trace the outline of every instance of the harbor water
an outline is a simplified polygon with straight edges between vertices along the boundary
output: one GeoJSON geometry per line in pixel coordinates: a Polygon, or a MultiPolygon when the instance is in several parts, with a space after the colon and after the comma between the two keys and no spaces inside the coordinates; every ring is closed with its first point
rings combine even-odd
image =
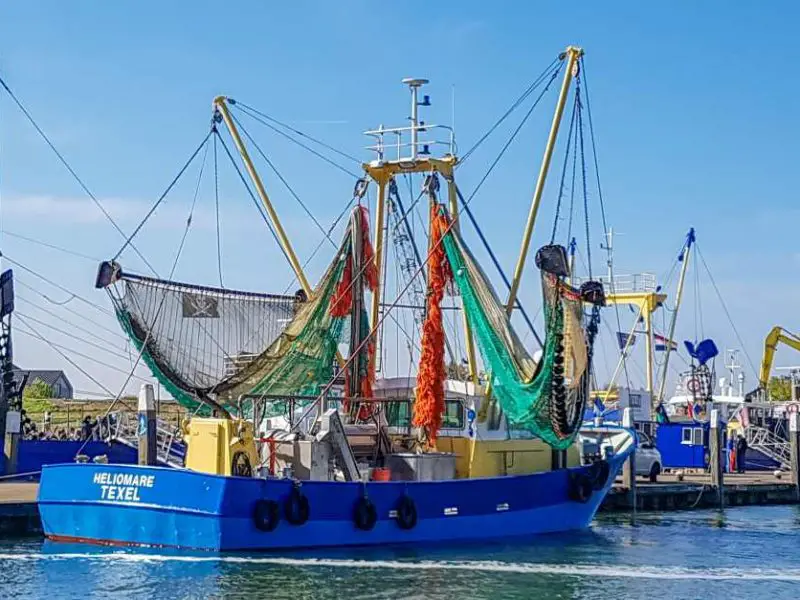
{"type": "Polygon", "coordinates": [[[800,568],[795,557],[800,546],[800,506],[783,506],[639,515],[634,523],[629,516],[602,515],[590,531],[541,537],[533,540],[449,547],[338,550],[326,552],[215,556],[101,549],[84,546],[44,543],[39,540],[6,540],[0,544],[0,597],[42,598],[347,598],[351,600],[371,598],[492,598],[574,598],[721,599],[765,597],[776,600],[800,597],[800,568]]]}

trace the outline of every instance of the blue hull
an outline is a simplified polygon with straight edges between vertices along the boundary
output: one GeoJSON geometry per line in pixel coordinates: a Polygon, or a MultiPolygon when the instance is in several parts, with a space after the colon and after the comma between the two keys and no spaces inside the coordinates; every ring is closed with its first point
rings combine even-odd
{"type": "Polygon", "coordinates": [[[224,477],[182,470],[119,465],[71,464],[44,466],[39,493],[39,508],[46,537],[55,540],[131,546],[170,547],[213,551],[262,550],[469,540],[531,535],[579,529],[588,527],[628,453],[610,458],[606,477],[598,479],[596,470],[584,467],[528,475],[430,482],[302,482],[299,490],[308,501],[309,519],[301,525],[290,525],[283,510],[294,486],[291,480],[224,477]],[[255,525],[254,510],[259,499],[274,500],[281,507],[279,521],[272,531],[262,531],[255,525]],[[357,528],[354,522],[355,506],[365,495],[376,508],[377,521],[369,531],[357,528]],[[397,505],[404,496],[412,499],[417,515],[416,524],[409,529],[400,528],[396,516],[397,505]],[[585,484],[590,480],[596,485],[580,498],[575,497],[576,480],[585,484]]]}

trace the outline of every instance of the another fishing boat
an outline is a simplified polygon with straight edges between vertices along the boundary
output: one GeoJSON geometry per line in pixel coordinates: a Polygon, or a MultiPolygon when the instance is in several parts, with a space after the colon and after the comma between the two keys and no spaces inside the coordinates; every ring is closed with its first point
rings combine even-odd
{"type": "Polygon", "coordinates": [[[548,85],[563,71],[563,82],[516,269],[503,303],[461,236],[460,218],[469,208],[455,182],[454,171],[459,162],[451,139],[447,153],[436,159],[429,152],[436,142],[419,140],[420,132],[443,130],[419,121],[417,110],[429,102],[417,92],[428,81],[410,78],[411,126],[370,131],[378,157],[364,164],[364,177],[357,183],[347,228],[325,274],[312,289],[250,159],[230,109],[234,102],[221,96],[214,101],[213,135],[221,122],[227,126],[302,289],[295,295],[270,295],[188,284],[127,273],[115,259],[101,264],[96,285],[109,291],[121,324],[156,377],[178,401],[196,410],[184,431],[187,450],[185,469],[119,465],[69,464],[44,467],[38,500],[45,535],[52,540],[131,546],[158,546],[216,551],[253,550],[469,540],[558,532],[587,527],[636,442],[632,431],[616,428],[602,454],[583,461],[575,442],[589,395],[594,341],[605,297],[602,285],[591,278],[574,288],[566,249],[553,241],[536,252],[543,293],[545,333],[541,352],[531,355],[511,325],[519,284],[570,84],[577,82],[568,141],[583,135],[581,88],[582,49],[569,46],[537,85],[548,85]],[[424,261],[419,253],[406,289],[423,280],[422,340],[416,378],[376,378],[376,352],[382,325],[398,301],[382,306],[386,210],[400,210],[397,229],[408,224],[408,212],[397,206],[396,178],[414,173],[425,176],[420,198],[428,199],[429,235],[424,261]],[[467,375],[449,379],[441,302],[448,293],[458,293],[466,335],[467,375]],[[374,241],[363,199],[371,181],[378,185],[374,241]],[[440,177],[446,183],[446,202],[439,200],[440,177]],[[395,159],[385,157],[390,147],[398,152],[395,159]],[[487,375],[479,374],[478,353],[487,375]],[[398,143],[384,145],[386,135],[398,143]]]}

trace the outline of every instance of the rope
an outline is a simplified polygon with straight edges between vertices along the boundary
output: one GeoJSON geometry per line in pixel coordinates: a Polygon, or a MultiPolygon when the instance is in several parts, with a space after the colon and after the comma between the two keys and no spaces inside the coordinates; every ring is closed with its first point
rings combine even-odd
{"type": "MultiPolygon", "coordinates": [[[[123,238],[126,238],[125,233],[94,194],[90,191],[88,187],[68,162],[33,118],[29,111],[27,110],[2,78],[0,76],[0,86],[2,86],[17,106],[67,170],[83,190],[101,211],[106,218],[123,238]]],[[[134,251],[144,263],[153,273],[157,273],[151,265],[136,247],[132,245],[134,251]]]]}
{"type": "Polygon", "coordinates": [[[188,168],[196,157],[205,146],[214,131],[213,127],[197,148],[167,187],[136,228],[127,238],[125,242],[113,258],[115,262],[132,241],[157,208],[166,197],[183,174],[188,168]]]}

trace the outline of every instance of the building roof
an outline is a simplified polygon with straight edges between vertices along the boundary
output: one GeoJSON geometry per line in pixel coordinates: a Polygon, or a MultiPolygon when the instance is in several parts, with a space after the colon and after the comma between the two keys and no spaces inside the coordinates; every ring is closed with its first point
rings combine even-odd
{"type": "Polygon", "coordinates": [[[69,385],[69,380],[63,370],[33,370],[22,369],[15,365],[13,367],[15,380],[19,382],[26,373],[28,376],[28,385],[38,379],[48,385],[54,386],[62,376],[64,380],[69,385]]]}

